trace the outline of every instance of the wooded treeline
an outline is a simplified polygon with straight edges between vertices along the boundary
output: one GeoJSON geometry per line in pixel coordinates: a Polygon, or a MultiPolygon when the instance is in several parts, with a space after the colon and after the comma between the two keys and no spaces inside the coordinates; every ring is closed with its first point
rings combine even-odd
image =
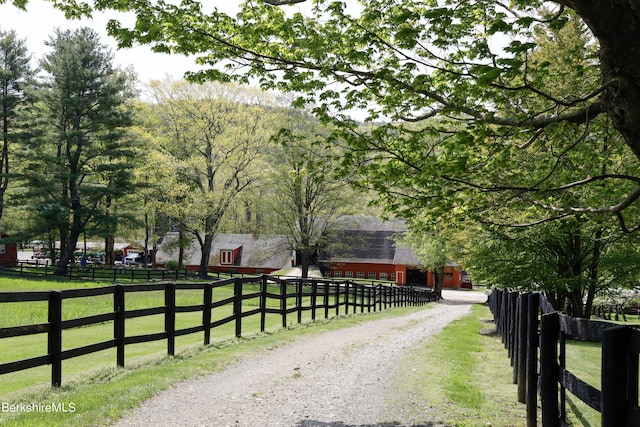
{"type": "Polygon", "coordinates": [[[4,171],[1,175],[2,229],[12,240],[24,242],[37,238],[49,242],[51,257],[57,257],[52,243],[59,240],[58,271],[61,275],[84,240],[104,240],[107,264],[112,264],[115,237],[138,241],[151,250],[166,232],[179,230],[185,243],[197,238],[202,252],[200,272],[206,277],[213,238],[219,232],[290,234],[292,246],[302,254],[305,267],[320,245],[329,224],[341,214],[367,210],[367,197],[347,186],[348,180],[335,176],[331,160],[340,152],[319,144],[330,132],[308,114],[291,110],[279,95],[237,85],[213,83],[193,84],[168,78],[141,87],[131,70],[114,69],[112,53],[102,44],[95,31],[85,28],[74,31],[58,31],[50,40],[51,53],[39,61],[41,73],[35,74],[23,41],[10,32],[0,33],[3,68],[4,171]]]}

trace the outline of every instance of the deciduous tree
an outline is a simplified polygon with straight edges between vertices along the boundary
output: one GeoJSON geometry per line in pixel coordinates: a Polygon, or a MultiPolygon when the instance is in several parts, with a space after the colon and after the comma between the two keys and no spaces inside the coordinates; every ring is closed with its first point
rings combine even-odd
{"type": "MultiPolygon", "coordinates": [[[[356,153],[376,151],[381,137],[396,145],[419,149],[421,158],[431,153],[423,143],[424,135],[443,134],[440,125],[421,126],[419,134],[406,124],[431,118],[454,119],[465,126],[465,131],[452,133],[444,142],[456,157],[437,164],[447,168],[433,175],[439,187],[448,186],[456,199],[464,199],[471,193],[500,193],[526,201],[526,197],[543,198],[547,193],[608,182],[623,188],[612,203],[578,200],[571,202],[540,204],[540,220],[581,213],[615,215],[624,231],[633,231],[639,221],[634,212],[625,216],[640,195],[638,175],[608,173],[583,176],[553,188],[540,188],[536,182],[514,186],[496,176],[494,182],[476,182],[457,178],[456,173],[470,159],[504,156],[555,131],[559,126],[571,127],[575,136],[585,133],[597,117],[605,117],[626,146],[626,158],[640,159],[640,75],[640,51],[636,31],[640,24],[640,15],[628,0],[615,0],[607,3],[576,0],[537,1],[525,0],[508,5],[495,1],[423,3],[406,0],[371,0],[352,8],[339,1],[316,1],[301,12],[259,1],[247,1],[235,18],[216,10],[204,10],[199,2],[168,3],[162,2],[110,2],[98,0],[92,4],[98,9],[132,10],[137,16],[136,25],[128,27],[112,21],[108,28],[124,48],[136,42],[151,44],[156,51],[195,55],[206,70],[192,74],[193,78],[247,81],[256,78],[264,88],[276,88],[301,94],[297,104],[312,103],[319,118],[334,121],[356,153]],[[559,96],[549,91],[540,77],[548,65],[530,62],[531,52],[536,49],[535,32],[545,29],[552,31],[565,25],[571,13],[586,26],[598,52],[591,65],[599,71],[596,82],[587,80],[572,93],[559,96]],[[385,119],[390,123],[373,135],[361,135],[348,113],[353,109],[363,110],[370,121],[385,119]],[[519,104],[527,99],[526,108],[519,104]]],[[[580,66],[572,70],[572,80],[579,81],[586,67],[580,66]]],[[[363,159],[357,156],[345,158],[352,165],[363,159]]]]}
{"type": "Polygon", "coordinates": [[[274,139],[280,146],[271,158],[273,174],[269,181],[274,194],[267,200],[273,212],[277,212],[277,219],[284,234],[288,235],[292,247],[300,257],[302,277],[308,277],[310,263],[317,259],[320,251],[327,244],[336,221],[340,216],[351,214],[359,201],[363,203],[363,198],[350,188],[348,180],[337,176],[335,165],[341,154],[337,149],[327,149],[325,141],[329,136],[329,131],[308,115],[290,109],[284,116],[281,131],[274,139]]]}
{"type": "Polygon", "coordinates": [[[155,167],[165,174],[164,194],[160,208],[161,212],[174,219],[183,230],[196,238],[201,249],[200,276],[207,277],[213,239],[218,232],[221,220],[236,197],[256,180],[259,173],[257,154],[269,138],[264,124],[268,115],[262,94],[235,86],[210,83],[199,85],[167,80],[162,82],[152,82],[151,89],[154,110],[159,120],[153,123],[160,125],[153,130],[165,137],[154,138],[154,148],[157,152],[155,167]]]}

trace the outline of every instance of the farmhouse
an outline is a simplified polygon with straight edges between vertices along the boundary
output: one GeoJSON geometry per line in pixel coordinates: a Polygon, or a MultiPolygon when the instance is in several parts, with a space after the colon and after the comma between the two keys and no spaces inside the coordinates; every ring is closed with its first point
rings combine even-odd
{"type": "MultiPolygon", "coordinates": [[[[257,274],[268,273],[292,266],[295,258],[287,237],[279,235],[269,236],[254,233],[250,234],[218,234],[213,241],[209,263],[209,272],[216,272],[221,271],[236,273],[257,274]]],[[[168,233],[159,245],[156,257],[156,263],[162,265],[171,260],[178,261],[178,233],[168,233]]],[[[188,269],[199,269],[201,254],[198,242],[194,239],[186,249],[183,262],[188,269]]]]}

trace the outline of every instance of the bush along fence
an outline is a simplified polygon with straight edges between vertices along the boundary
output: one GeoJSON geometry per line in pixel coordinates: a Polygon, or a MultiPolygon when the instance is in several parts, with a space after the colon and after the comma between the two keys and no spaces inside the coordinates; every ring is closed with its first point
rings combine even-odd
{"type": "Polygon", "coordinates": [[[601,414],[601,426],[606,427],[640,426],[640,411],[638,407],[638,383],[640,343],[640,330],[611,323],[570,317],[558,311],[539,293],[522,293],[505,290],[494,290],[488,299],[498,331],[511,359],[514,383],[518,385],[518,401],[526,404],[527,427],[537,426],[537,402],[540,395],[542,426],[554,427],[566,424],[566,390],[601,414]],[[601,373],[601,390],[593,387],[573,374],[566,365],[566,342],[571,339],[601,343],[602,358],[601,373]]]}
{"type": "Polygon", "coordinates": [[[234,278],[205,283],[163,283],[116,285],[103,287],[41,292],[0,292],[0,310],[4,310],[3,303],[21,303],[43,302],[47,304],[48,321],[44,323],[0,328],[0,340],[35,334],[42,334],[47,343],[47,353],[36,357],[0,364],[0,375],[51,364],[51,386],[56,387],[62,384],[62,361],[112,348],[116,348],[116,364],[122,368],[125,364],[126,345],[162,340],[167,340],[167,354],[174,356],[176,337],[196,333],[203,333],[203,345],[210,344],[212,329],[233,322],[235,326],[235,337],[241,337],[243,332],[243,320],[250,316],[260,316],[260,333],[265,331],[267,314],[274,314],[281,317],[283,329],[287,327],[289,316],[296,316],[297,322],[301,324],[304,311],[310,311],[312,322],[319,314],[325,318],[335,315],[383,310],[393,307],[421,305],[437,299],[436,293],[426,290],[404,287],[362,285],[351,282],[337,282],[312,279],[284,279],[264,275],[257,277],[234,278]],[[75,348],[63,350],[63,330],[113,322],[113,338],[75,348]],[[64,301],[79,298],[97,298],[111,295],[114,309],[103,313],[62,320],[64,301]],[[138,318],[156,315],[163,315],[163,332],[131,336],[126,334],[126,325],[138,318]],[[131,310],[126,308],[133,295],[152,291],[159,291],[165,294],[163,304],[157,306],[131,310]],[[176,314],[189,313],[201,313],[201,324],[184,328],[176,328],[176,314]],[[201,304],[177,305],[179,292],[202,292],[201,304]],[[225,287],[231,290],[223,295],[232,295],[221,299],[213,298],[214,290],[225,287]],[[248,309],[247,300],[257,300],[256,308],[248,309]]]}

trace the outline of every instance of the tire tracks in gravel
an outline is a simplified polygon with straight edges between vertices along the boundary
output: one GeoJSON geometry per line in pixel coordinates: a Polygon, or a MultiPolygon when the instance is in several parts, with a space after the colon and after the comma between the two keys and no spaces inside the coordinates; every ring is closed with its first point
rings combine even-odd
{"type": "Polygon", "coordinates": [[[359,426],[402,426],[403,420],[389,419],[391,413],[387,396],[397,393],[393,388],[393,377],[403,367],[399,363],[412,346],[438,333],[448,323],[467,314],[473,302],[484,301],[483,295],[449,291],[444,300],[430,308],[404,316],[364,322],[359,325],[303,338],[275,349],[266,349],[262,355],[246,359],[219,372],[178,383],[148,400],[115,425],[122,427],[141,426],[243,426],[336,427],[359,426]]]}

